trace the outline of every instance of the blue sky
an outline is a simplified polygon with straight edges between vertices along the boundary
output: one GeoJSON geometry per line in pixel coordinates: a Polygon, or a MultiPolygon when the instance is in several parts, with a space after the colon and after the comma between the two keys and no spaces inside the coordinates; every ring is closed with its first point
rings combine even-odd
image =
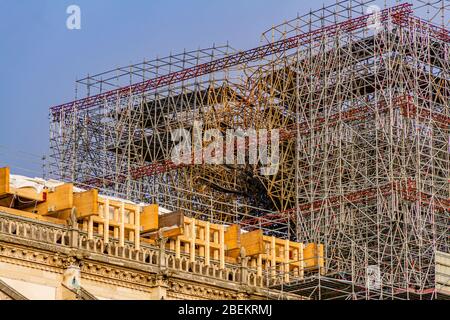
{"type": "Polygon", "coordinates": [[[334,4],[335,0],[304,1],[296,0],[145,0],[0,0],[0,166],[10,165],[15,172],[30,175],[40,175],[39,155],[48,154],[48,110],[50,106],[70,101],[74,98],[76,79],[124,65],[181,51],[185,48],[189,50],[229,42],[235,49],[248,49],[260,44],[261,33],[273,25],[295,17],[298,12],[302,14],[326,4],[334,4]],[[82,30],[68,30],[66,26],[66,9],[71,3],[81,7],[82,30]]]}

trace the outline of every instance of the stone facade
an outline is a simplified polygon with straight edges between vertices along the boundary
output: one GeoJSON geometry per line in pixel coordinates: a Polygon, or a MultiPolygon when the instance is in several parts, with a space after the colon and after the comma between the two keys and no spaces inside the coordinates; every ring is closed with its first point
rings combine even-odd
{"type": "MultiPolygon", "coordinates": [[[[279,298],[279,292],[268,290],[264,286],[264,279],[258,279],[252,271],[247,269],[244,258],[240,266],[226,265],[224,269],[220,269],[215,266],[206,266],[199,262],[188,262],[174,257],[162,247],[143,245],[139,250],[112,245],[106,250],[99,250],[101,239],[87,241],[83,232],[72,226],[63,226],[16,216],[0,212],[0,279],[29,299],[79,299],[83,295],[69,286],[79,286],[86,292],[98,299],[256,299],[279,298]],[[77,280],[74,270],[79,270],[79,279],[77,280]]],[[[6,296],[4,293],[0,293],[3,300],[6,296]]]]}

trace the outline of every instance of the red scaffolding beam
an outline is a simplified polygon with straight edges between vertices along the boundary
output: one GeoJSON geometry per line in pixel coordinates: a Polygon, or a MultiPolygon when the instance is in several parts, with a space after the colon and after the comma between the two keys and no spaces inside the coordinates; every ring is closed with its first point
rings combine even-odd
{"type": "Polygon", "coordinates": [[[431,206],[437,211],[450,213],[450,199],[442,198],[418,191],[415,180],[411,178],[407,178],[406,180],[387,183],[380,187],[376,187],[350,192],[345,194],[326,198],[307,203],[301,203],[298,207],[274,213],[263,215],[259,217],[253,217],[244,219],[239,223],[244,226],[255,227],[255,229],[260,226],[265,227],[279,223],[288,223],[290,215],[294,219],[297,212],[303,215],[307,215],[313,212],[318,212],[326,207],[331,208],[339,207],[342,203],[350,203],[354,204],[363,203],[376,199],[378,195],[389,196],[395,191],[405,200],[413,203],[417,203],[421,206],[431,206]]]}
{"type": "MultiPolygon", "coordinates": [[[[108,186],[116,182],[122,182],[130,177],[135,180],[148,176],[151,176],[178,169],[189,166],[194,165],[195,154],[191,155],[192,163],[185,163],[177,164],[170,160],[164,160],[155,162],[135,168],[130,170],[130,175],[122,174],[118,176],[110,175],[99,178],[94,178],[83,182],[84,185],[95,187],[104,186],[108,186]]],[[[307,121],[299,123],[299,133],[306,133],[313,130],[318,130],[325,125],[332,127],[340,121],[352,121],[366,118],[376,110],[379,112],[388,112],[389,106],[386,102],[382,101],[372,108],[365,106],[358,107],[327,117],[318,118],[314,125],[307,121]]],[[[413,98],[407,95],[397,97],[392,100],[392,108],[400,108],[401,114],[405,117],[413,118],[418,117],[420,120],[433,119],[440,128],[448,129],[450,125],[450,117],[432,112],[426,109],[418,107],[413,103],[413,98]]],[[[296,124],[280,129],[279,140],[284,141],[294,138],[298,132],[296,124]]],[[[248,148],[250,141],[247,139],[244,152],[248,148]]],[[[226,152],[226,146],[224,146],[224,155],[226,152]]]]}
{"type": "MultiPolygon", "coordinates": [[[[326,35],[330,37],[342,31],[349,32],[366,27],[368,19],[373,15],[368,14],[306,33],[295,36],[245,51],[240,52],[206,63],[134,84],[95,95],[53,107],[49,110],[55,118],[63,112],[70,113],[76,110],[84,110],[92,108],[112,99],[115,100],[128,96],[145,93],[149,90],[158,88],[197,77],[256,60],[278,53],[282,52],[310,43],[319,39],[326,35]]],[[[379,18],[381,22],[386,21],[392,17],[395,24],[398,20],[404,23],[412,12],[412,4],[405,3],[380,11],[379,18]]]]}

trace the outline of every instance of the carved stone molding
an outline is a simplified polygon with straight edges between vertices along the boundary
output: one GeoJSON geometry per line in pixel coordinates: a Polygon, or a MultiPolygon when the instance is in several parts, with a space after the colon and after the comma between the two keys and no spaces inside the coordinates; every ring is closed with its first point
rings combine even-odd
{"type": "Polygon", "coordinates": [[[83,264],[83,260],[84,256],[80,254],[72,254],[62,258],[62,265],[65,269],[70,267],[73,266],[80,268],[81,268],[83,264]]]}
{"type": "MultiPolygon", "coordinates": [[[[91,281],[151,293],[153,288],[165,288],[167,295],[174,298],[195,299],[237,299],[262,296],[260,290],[250,290],[245,291],[246,286],[238,282],[232,282],[225,280],[221,277],[209,277],[202,273],[190,272],[176,269],[172,266],[168,268],[164,249],[165,239],[159,239],[159,248],[153,248],[154,253],[159,258],[159,262],[150,262],[137,259],[129,259],[90,250],[83,247],[78,247],[78,240],[71,245],[63,244],[60,239],[50,242],[39,239],[28,238],[9,233],[0,233],[0,261],[35,269],[61,274],[70,267],[80,268],[81,279],[87,279],[91,281]]],[[[245,268],[245,253],[241,253],[242,264],[245,268]]],[[[75,230],[76,225],[72,222],[71,231],[75,230]]]]}
{"type": "Polygon", "coordinates": [[[16,246],[11,245],[7,245],[0,243],[0,261],[8,262],[9,263],[31,268],[52,272],[61,273],[63,272],[63,261],[62,257],[57,254],[52,254],[35,250],[31,248],[24,248],[16,246]]]}
{"type": "Polygon", "coordinates": [[[141,291],[149,292],[152,287],[155,286],[156,282],[155,276],[148,273],[132,271],[113,266],[106,265],[89,262],[85,262],[81,267],[81,274],[82,278],[105,283],[112,285],[120,286],[141,291]]]}
{"type": "Polygon", "coordinates": [[[111,265],[102,264],[84,260],[82,256],[78,255],[72,255],[64,256],[58,253],[55,254],[43,252],[29,248],[23,248],[11,245],[0,243],[0,261],[4,261],[9,263],[51,272],[62,273],[67,267],[75,265],[80,267],[81,271],[81,278],[93,281],[140,291],[151,292],[151,289],[157,286],[167,287],[168,297],[183,299],[241,299],[248,298],[251,292],[245,293],[234,290],[229,290],[197,282],[181,281],[173,277],[172,273],[166,273],[154,274],[147,272],[141,272],[127,269],[111,265]]]}
{"type": "Polygon", "coordinates": [[[30,248],[24,248],[0,243],[0,261],[35,269],[62,274],[66,268],[73,265],[80,267],[82,273],[81,277],[91,280],[148,292],[150,288],[155,285],[155,277],[142,273],[132,272],[120,269],[113,266],[104,266],[99,264],[87,263],[83,263],[82,258],[78,255],[74,255],[64,256],[58,253],[54,254],[40,251],[30,248]]]}
{"type": "Polygon", "coordinates": [[[189,295],[179,293],[175,292],[167,292],[167,298],[173,300],[209,300],[206,298],[202,298],[189,295]]]}
{"type": "Polygon", "coordinates": [[[168,296],[171,296],[175,298],[188,298],[195,297],[201,299],[224,300],[233,299],[237,299],[239,294],[234,291],[221,289],[212,286],[200,284],[195,284],[186,282],[178,281],[171,280],[168,281],[168,296]]]}

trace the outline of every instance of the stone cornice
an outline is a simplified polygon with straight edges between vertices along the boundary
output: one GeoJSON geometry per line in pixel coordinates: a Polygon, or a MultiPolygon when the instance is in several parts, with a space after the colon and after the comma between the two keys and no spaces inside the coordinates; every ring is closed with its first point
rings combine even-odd
{"type": "Polygon", "coordinates": [[[63,258],[58,254],[54,254],[28,247],[7,244],[0,241],[0,261],[6,262],[26,267],[57,273],[63,273],[63,258]]]}
{"type": "MultiPolygon", "coordinates": [[[[149,292],[156,286],[165,286],[168,290],[168,295],[174,298],[178,297],[186,299],[194,298],[203,299],[239,299],[250,295],[241,292],[240,287],[233,283],[222,285],[216,281],[216,285],[210,285],[212,282],[204,277],[197,277],[188,273],[185,274],[173,273],[169,271],[164,274],[160,274],[149,270],[139,271],[135,269],[139,264],[131,266],[132,263],[124,263],[124,266],[117,266],[117,264],[110,264],[95,261],[95,255],[84,256],[79,251],[79,257],[83,256],[81,265],[81,273],[82,279],[86,279],[107,284],[124,287],[145,292],[149,292]]],[[[66,255],[59,252],[50,252],[20,244],[5,242],[0,237],[0,260],[8,263],[55,273],[62,274],[65,268],[78,260],[74,256],[75,251],[68,251],[66,255]]],[[[255,295],[255,297],[264,298],[262,293],[255,295]]]]}
{"type": "MultiPolygon", "coordinates": [[[[71,232],[65,233],[55,229],[55,233],[43,233],[32,234],[28,237],[29,233],[23,231],[29,221],[19,218],[15,218],[10,221],[19,221],[24,224],[14,225],[14,229],[7,229],[0,230],[0,261],[61,274],[68,266],[75,265],[80,268],[82,278],[141,291],[150,292],[153,287],[165,287],[168,291],[181,296],[196,297],[200,299],[219,299],[266,298],[267,290],[261,287],[247,285],[238,281],[227,281],[225,271],[230,273],[230,270],[220,270],[220,276],[210,276],[206,271],[193,272],[167,265],[157,258],[155,263],[154,257],[161,253],[155,248],[146,248],[142,251],[132,251],[128,256],[104,253],[89,249],[79,244],[78,240],[73,241],[71,232]],[[67,236],[72,240],[67,242],[67,236]]],[[[34,222],[28,226],[35,228],[47,228],[52,226],[34,222]]],[[[2,215],[3,218],[10,218],[6,215],[2,215]]]]}

